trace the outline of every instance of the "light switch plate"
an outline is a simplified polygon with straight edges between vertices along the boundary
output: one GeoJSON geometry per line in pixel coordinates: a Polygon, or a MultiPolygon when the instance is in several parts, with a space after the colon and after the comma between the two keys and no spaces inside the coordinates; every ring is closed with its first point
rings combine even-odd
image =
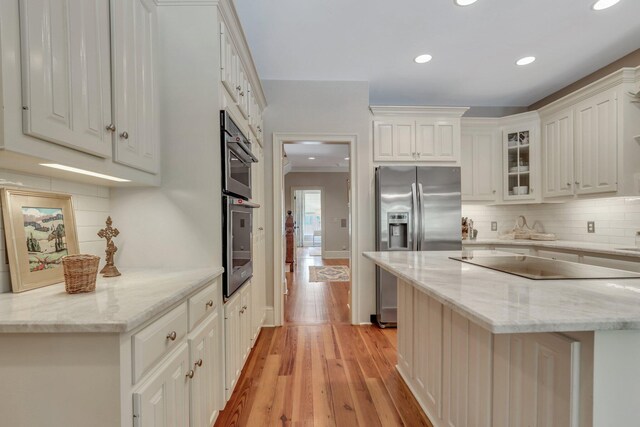
{"type": "Polygon", "coordinates": [[[595,222],[593,221],[588,221],[587,224],[587,229],[588,233],[595,233],[595,222]]]}
{"type": "Polygon", "coordinates": [[[497,231],[497,223],[496,221],[492,221],[491,224],[491,231],[497,231]]]}

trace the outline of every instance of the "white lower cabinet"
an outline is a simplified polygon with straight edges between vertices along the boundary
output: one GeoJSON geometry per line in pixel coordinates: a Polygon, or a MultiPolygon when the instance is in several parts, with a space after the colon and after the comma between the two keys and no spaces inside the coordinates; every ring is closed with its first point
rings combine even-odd
{"type": "Polygon", "coordinates": [[[226,400],[229,400],[239,378],[252,347],[253,338],[251,292],[252,294],[252,280],[248,280],[224,305],[225,320],[225,386],[226,390],[225,394],[226,400]]]}
{"type": "Polygon", "coordinates": [[[221,340],[220,314],[216,311],[199,327],[189,337],[190,366],[194,373],[191,380],[190,395],[190,427],[211,426],[217,417],[222,403],[223,380],[220,366],[223,359],[222,355],[221,340]]]}
{"type": "Polygon", "coordinates": [[[169,359],[159,365],[155,371],[133,394],[133,417],[135,427],[189,426],[189,379],[187,375],[190,371],[188,346],[183,343],[169,359]]]}
{"type": "Polygon", "coordinates": [[[583,415],[589,413],[593,385],[589,378],[593,373],[588,354],[593,354],[592,334],[573,334],[584,338],[584,342],[566,335],[557,333],[493,334],[406,282],[398,279],[398,370],[435,427],[504,427],[557,426],[588,427],[592,425],[591,417],[583,415]]]}

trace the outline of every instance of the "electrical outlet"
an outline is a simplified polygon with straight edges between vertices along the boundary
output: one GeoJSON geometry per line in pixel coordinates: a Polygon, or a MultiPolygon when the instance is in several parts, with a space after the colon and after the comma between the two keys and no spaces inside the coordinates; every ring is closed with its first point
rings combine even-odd
{"type": "Polygon", "coordinates": [[[497,231],[497,223],[496,221],[492,221],[491,224],[491,231],[497,231]]]}
{"type": "Polygon", "coordinates": [[[587,224],[587,229],[588,233],[595,233],[595,222],[593,221],[588,221],[587,224]]]}

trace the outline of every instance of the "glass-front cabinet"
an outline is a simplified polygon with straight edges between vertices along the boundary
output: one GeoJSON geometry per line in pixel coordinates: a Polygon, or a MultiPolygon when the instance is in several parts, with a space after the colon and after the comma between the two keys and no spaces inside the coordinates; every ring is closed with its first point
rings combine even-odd
{"type": "Polygon", "coordinates": [[[536,191],[538,160],[538,147],[536,126],[519,125],[512,127],[507,127],[503,128],[503,174],[504,178],[503,191],[503,200],[508,201],[535,200],[537,195],[536,191]]]}

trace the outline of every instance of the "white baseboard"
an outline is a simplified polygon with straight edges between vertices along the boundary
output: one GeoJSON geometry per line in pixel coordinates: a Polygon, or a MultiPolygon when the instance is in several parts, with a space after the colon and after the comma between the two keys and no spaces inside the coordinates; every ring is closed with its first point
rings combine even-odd
{"type": "Polygon", "coordinates": [[[348,251],[326,251],[325,249],[323,257],[325,259],[346,259],[350,258],[350,252],[348,251]]]}
{"type": "Polygon", "coordinates": [[[274,312],[274,308],[272,307],[265,307],[265,316],[263,326],[268,327],[272,327],[275,325],[274,312]]]}

